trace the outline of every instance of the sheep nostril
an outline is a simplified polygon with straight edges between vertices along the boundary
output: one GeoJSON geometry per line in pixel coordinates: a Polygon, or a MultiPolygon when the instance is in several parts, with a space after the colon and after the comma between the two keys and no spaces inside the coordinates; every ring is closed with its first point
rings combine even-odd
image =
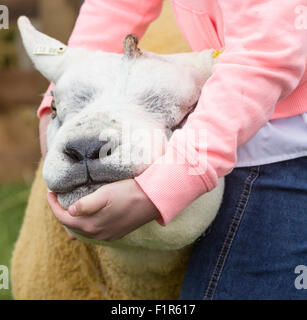
{"type": "Polygon", "coordinates": [[[86,157],[91,160],[94,160],[99,159],[100,155],[101,148],[106,144],[109,142],[107,141],[101,140],[103,141],[97,141],[90,144],[88,148],[88,153],[86,157]]]}
{"type": "Polygon", "coordinates": [[[92,160],[99,159],[100,149],[100,148],[93,151],[89,154],[88,154],[87,158],[92,160]]]}
{"type": "Polygon", "coordinates": [[[64,149],[63,153],[71,160],[75,162],[80,162],[84,160],[96,160],[100,158],[100,157],[104,157],[104,152],[107,151],[107,155],[111,155],[111,149],[106,149],[109,148],[108,141],[103,140],[103,141],[88,139],[90,140],[81,140],[71,141],[67,143],[64,149]],[[102,154],[101,152],[102,149],[102,154]]]}
{"type": "Polygon", "coordinates": [[[64,153],[67,156],[72,160],[76,162],[79,162],[83,160],[84,158],[82,154],[77,149],[72,146],[66,146],[64,153]]]}

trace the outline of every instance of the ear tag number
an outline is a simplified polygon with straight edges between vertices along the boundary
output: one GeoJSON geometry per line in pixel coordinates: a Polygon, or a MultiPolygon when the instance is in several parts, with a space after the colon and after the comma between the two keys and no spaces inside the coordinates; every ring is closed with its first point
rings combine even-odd
{"type": "Polygon", "coordinates": [[[34,48],[33,53],[35,55],[58,55],[64,53],[66,49],[67,48],[63,46],[59,47],[52,47],[39,45],[34,48]]]}

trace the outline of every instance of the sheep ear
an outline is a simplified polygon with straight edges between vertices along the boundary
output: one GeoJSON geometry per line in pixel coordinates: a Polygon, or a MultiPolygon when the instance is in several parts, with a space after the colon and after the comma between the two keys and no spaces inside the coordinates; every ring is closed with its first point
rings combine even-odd
{"type": "Polygon", "coordinates": [[[218,55],[216,53],[217,51],[213,49],[208,49],[210,50],[204,50],[200,52],[196,52],[182,53],[177,54],[167,55],[168,58],[174,62],[182,65],[186,65],[187,67],[192,68],[198,72],[201,77],[205,80],[206,80],[210,77],[212,73],[212,69],[213,65],[217,62],[217,57],[218,55]]]}
{"type": "Polygon", "coordinates": [[[71,53],[71,49],[59,41],[48,36],[36,30],[33,26],[28,18],[24,16],[20,16],[18,20],[18,27],[20,31],[24,46],[30,58],[34,64],[37,70],[41,72],[49,81],[56,82],[59,77],[60,77],[64,70],[65,60],[67,61],[71,53]]]}

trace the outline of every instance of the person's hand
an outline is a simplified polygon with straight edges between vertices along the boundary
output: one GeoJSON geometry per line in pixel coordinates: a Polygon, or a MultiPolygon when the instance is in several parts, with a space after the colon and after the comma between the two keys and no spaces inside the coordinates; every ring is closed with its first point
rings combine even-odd
{"type": "Polygon", "coordinates": [[[116,182],[103,186],[93,193],[82,198],[69,207],[67,211],[60,206],[54,193],[48,193],[47,197],[49,205],[55,216],[61,224],[76,233],[91,239],[110,241],[119,239],[143,225],[161,216],[158,210],[133,179],[129,179],[116,182]]]}
{"type": "Polygon", "coordinates": [[[47,141],[46,137],[47,129],[50,119],[50,115],[51,111],[49,110],[45,110],[40,119],[39,129],[40,135],[40,143],[41,151],[43,159],[45,159],[47,152],[47,141]]]}

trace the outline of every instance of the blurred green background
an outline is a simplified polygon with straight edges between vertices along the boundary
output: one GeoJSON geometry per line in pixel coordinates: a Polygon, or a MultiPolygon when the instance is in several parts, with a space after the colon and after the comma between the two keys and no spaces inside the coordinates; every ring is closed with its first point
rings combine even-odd
{"type": "MultiPolygon", "coordinates": [[[[0,5],[6,5],[9,10],[9,29],[0,29],[0,265],[9,266],[13,247],[18,235],[23,218],[31,183],[40,158],[38,127],[38,120],[36,114],[42,95],[49,84],[39,73],[34,70],[23,48],[16,24],[17,18],[21,15],[27,15],[35,26],[44,32],[66,43],[72,30],[80,5],[80,0],[2,0],[0,5]]],[[[10,290],[1,289],[0,294],[0,299],[12,299],[10,290]]]]}
{"type": "MultiPolygon", "coordinates": [[[[29,193],[30,186],[27,184],[21,182],[19,183],[9,184],[0,186],[0,201],[1,205],[0,210],[0,242],[1,246],[0,255],[0,259],[1,265],[5,265],[9,267],[10,263],[11,254],[13,247],[18,235],[19,229],[21,225],[23,217],[24,211],[29,193]]],[[[12,298],[10,290],[6,290],[2,289],[4,290],[0,290],[0,299],[10,299],[12,298]]]]}

